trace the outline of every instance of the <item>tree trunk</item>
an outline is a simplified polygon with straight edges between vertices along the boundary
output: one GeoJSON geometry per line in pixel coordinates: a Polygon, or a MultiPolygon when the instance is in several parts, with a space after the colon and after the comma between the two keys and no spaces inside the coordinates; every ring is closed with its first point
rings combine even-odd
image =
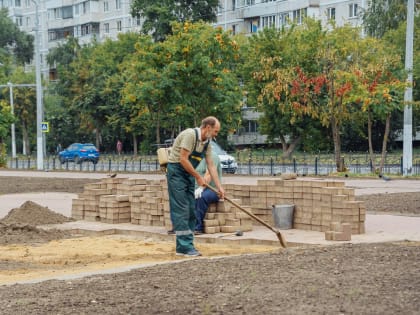
{"type": "Polygon", "coordinates": [[[160,137],[160,121],[159,117],[157,117],[156,122],[156,143],[158,144],[162,143],[160,137]]]}
{"type": "Polygon", "coordinates": [[[133,155],[136,156],[138,155],[138,145],[137,138],[135,134],[132,135],[133,141],[133,155]]]}
{"type": "Polygon", "coordinates": [[[382,174],[383,169],[385,162],[386,153],[388,138],[390,130],[391,113],[389,113],[386,118],[386,120],[385,131],[382,145],[381,160],[380,159],[379,173],[382,174]]]}
{"type": "Polygon", "coordinates": [[[23,146],[22,150],[23,155],[27,155],[31,153],[30,149],[29,140],[26,124],[22,123],[22,138],[23,146]]]}
{"type": "Polygon", "coordinates": [[[376,172],[376,167],[373,149],[372,138],[372,114],[370,110],[368,112],[368,137],[369,153],[371,164],[374,172],[376,172]]]}
{"type": "Polygon", "coordinates": [[[335,118],[331,118],[331,124],[333,137],[334,145],[334,153],[337,172],[341,172],[345,171],[344,163],[343,162],[341,156],[341,140],[340,136],[339,127],[335,118]]]}
{"type": "Polygon", "coordinates": [[[291,154],[292,154],[299,143],[301,139],[301,136],[297,136],[299,137],[294,138],[290,144],[288,146],[287,150],[283,152],[283,158],[290,158],[291,154]]]}
{"type": "Polygon", "coordinates": [[[96,138],[95,140],[96,146],[100,151],[101,143],[101,138],[100,131],[97,127],[95,130],[96,131],[95,133],[96,138]]]}
{"type": "Polygon", "coordinates": [[[286,150],[287,152],[288,147],[288,144],[284,136],[282,135],[279,136],[282,147],[283,155],[284,157],[286,150]]]}

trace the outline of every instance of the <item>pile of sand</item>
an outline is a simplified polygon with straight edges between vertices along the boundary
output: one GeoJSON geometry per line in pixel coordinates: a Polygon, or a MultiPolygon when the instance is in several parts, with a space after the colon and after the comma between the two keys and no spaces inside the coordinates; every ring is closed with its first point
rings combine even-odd
{"type": "Polygon", "coordinates": [[[3,223],[7,225],[15,224],[22,225],[29,225],[34,226],[50,224],[60,224],[66,222],[73,221],[73,219],[65,216],[61,214],[55,212],[34,202],[30,201],[26,201],[21,207],[12,209],[4,218],[0,220],[0,223],[3,223]]]}

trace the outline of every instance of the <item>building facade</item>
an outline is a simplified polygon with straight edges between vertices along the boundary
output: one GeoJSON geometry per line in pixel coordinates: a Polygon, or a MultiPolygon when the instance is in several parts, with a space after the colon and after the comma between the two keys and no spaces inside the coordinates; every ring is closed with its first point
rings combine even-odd
{"type": "Polygon", "coordinates": [[[354,26],[361,26],[362,21],[360,12],[365,6],[365,0],[221,0],[219,5],[217,25],[231,31],[235,34],[239,33],[250,34],[257,32],[261,29],[267,27],[286,27],[292,23],[300,24],[305,17],[309,17],[320,20],[326,25],[333,19],[338,27],[348,23],[354,26]]]}

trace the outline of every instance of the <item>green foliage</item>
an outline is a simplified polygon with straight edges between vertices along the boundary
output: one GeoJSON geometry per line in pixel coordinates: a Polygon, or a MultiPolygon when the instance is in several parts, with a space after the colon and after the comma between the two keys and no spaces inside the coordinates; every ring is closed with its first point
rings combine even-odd
{"type": "Polygon", "coordinates": [[[186,0],[180,1],[162,0],[158,1],[152,0],[134,0],[131,6],[131,13],[133,17],[140,17],[145,18],[142,28],[142,32],[145,34],[152,34],[152,36],[155,41],[163,41],[166,37],[172,33],[171,22],[183,22],[187,21],[196,22],[201,21],[212,22],[216,22],[216,11],[219,4],[219,0],[202,0],[194,1],[186,0]]]}
{"type": "Polygon", "coordinates": [[[370,1],[369,5],[362,15],[363,21],[363,26],[366,33],[370,36],[377,38],[381,38],[390,30],[397,29],[402,22],[406,21],[407,11],[407,1],[403,0],[376,0],[374,1],[370,1]]]}
{"type": "Polygon", "coordinates": [[[137,51],[125,64],[124,73],[127,82],[124,89],[123,103],[133,108],[129,127],[139,133],[146,134],[152,125],[156,128],[156,141],[161,142],[162,129],[170,130],[171,134],[166,136],[171,137],[176,131],[189,127],[199,125],[203,117],[210,115],[218,116],[222,124],[221,139],[225,136],[229,130],[237,126],[239,120],[241,93],[234,69],[238,55],[237,43],[231,39],[228,33],[205,24],[199,23],[193,24],[187,22],[183,24],[174,24],[173,34],[161,43],[155,43],[150,38],[142,37],[136,45],[137,51]]]}
{"type": "Polygon", "coordinates": [[[10,105],[5,101],[4,100],[0,100],[0,143],[4,141],[1,141],[6,137],[10,130],[10,126],[14,121],[14,117],[11,113],[10,105]]]}
{"type": "Polygon", "coordinates": [[[11,113],[10,108],[6,102],[2,100],[0,100],[0,167],[4,167],[6,165],[7,159],[6,145],[3,140],[7,135],[10,129],[10,125],[14,122],[14,118],[11,113]]]}
{"type": "Polygon", "coordinates": [[[301,137],[308,137],[312,119],[331,129],[335,155],[338,171],[341,167],[341,136],[344,124],[353,120],[356,116],[364,122],[368,119],[360,116],[360,110],[366,110],[366,104],[376,103],[371,109],[377,119],[388,119],[390,114],[401,104],[401,92],[404,85],[401,81],[402,65],[398,55],[393,52],[391,47],[371,38],[362,38],[358,29],[348,26],[334,27],[328,32],[324,31],[319,22],[308,19],[303,25],[287,30],[269,30],[251,39],[251,46],[257,48],[259,59],[251,60],[254,70],[252,77],[258,87],[250,91],[258,93],[259,106],[266,114],[262,120],[262,127],[272,135],[276,132],[295,136],[292,140],[301,137]]]}
{"type": "Polygon", "coordinates": [[[34,39],[32,35],[26,33],[19,30],[19,28],[8,16],[8,10],[5,8],[0,8],[0,57],[11,55],[14,55],[18,64],[22,65],[26,62],[29,62],[33,57],[34,51],[34,47],[33,43],[34,39]]]}

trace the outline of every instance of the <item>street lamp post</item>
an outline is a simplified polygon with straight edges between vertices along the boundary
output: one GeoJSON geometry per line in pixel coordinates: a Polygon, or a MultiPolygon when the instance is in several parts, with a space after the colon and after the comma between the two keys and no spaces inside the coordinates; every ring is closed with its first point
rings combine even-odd
{"type": "Polygon", "coordinates": [[[406,47],[405,68],[408,72],[408,77],[407,81],[408,85],[405,91],[404,100],[406,104],[404,108],[404,117],[403,140],[403,175],[406,176],[412,175],[412,107],[410,103],[412,102],[413,65],[413,44],[414,22],[414,0],[408,0],[407,5],[407,17],[406,40],[406,47]]]}
{"type": "Polygon", "coordinates": [[[30,0],[35,4],[36,10],[35,40],[35,56],[36,78],[36,91],[37,109],[36,113],[37,135],[37,170],[43,170],[43,161],[44,157],[43,152],[43,137],[41,128],[43,115],[42,92],[41,72],[40,61],[40,29],[39,8],[39,4],[38,0],[30,0]]]}
{"type": "MultiPolygon", "coordinates": [[[[16,150],[15,131],[15,126],[14,121],[11,125],[11,133],[12,151],[12,158],[16,158],[16,150]]],[[[10,81],[6,84],[9,86],[10,102],[11,110],[11,114],[14,115],[14,110],[13,91],[13,85],[10,81]]]]}

